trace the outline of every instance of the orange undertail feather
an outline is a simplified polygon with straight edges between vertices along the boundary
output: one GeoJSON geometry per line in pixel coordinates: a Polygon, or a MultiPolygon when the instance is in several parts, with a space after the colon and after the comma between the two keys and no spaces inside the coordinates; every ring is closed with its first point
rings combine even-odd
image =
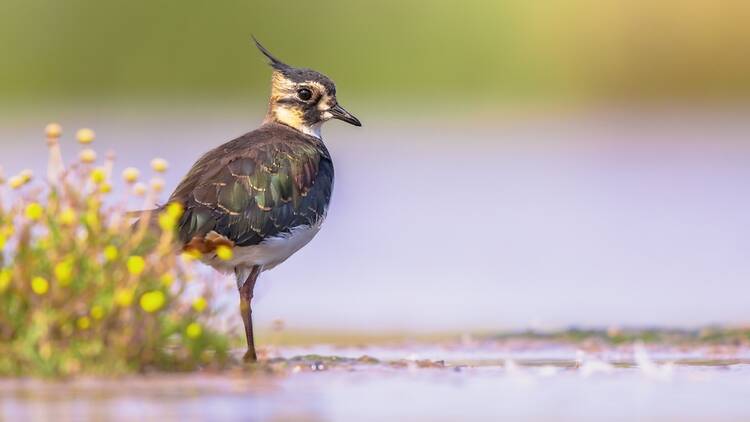
{"type": "Polygon", "coordinates": [[[183,251],[190,252],[198,252],[205,255],[213,252],[221,246],[226,246],[232,249],[235,245],[234,242],[219,234],[213,231],[202,237],[198,236],[193,237],[188,243],[183,246],[183,251]]]}
{"type": "MultiPolygon", "coordinates": [[[[214,231],[212,231],[203,236],[195,236],[188,242],[180,247],[183,252],[196,252],[203,255],[212,253],[221,246],[226,246],[232,249],[235,245],[234,242],[214,231]]],[[[138,227],[142,218],[149,218],[149,228],[158,229],[158,218],[155,218],[162,209],[158,209],[146,210],[130,211],[126,213],[126,217],[135,219],[133,223],[133,227],[138,227]]]]}

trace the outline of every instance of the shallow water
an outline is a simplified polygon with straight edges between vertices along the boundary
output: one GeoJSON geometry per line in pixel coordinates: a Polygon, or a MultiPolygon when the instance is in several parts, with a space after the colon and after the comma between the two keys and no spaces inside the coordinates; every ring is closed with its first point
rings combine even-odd
{"type": "Polygon", "coordinates": [[[712,348],[622,347],[585,352],[566,344],[484,345],[454,345],[342,348],[322,346],[273,350],[271,360],[253,370],[236,369],[225,373],[135,377],[116,380],[83,380],[56,382],[6,380],[0,382],[1,414],[4,420],[250,420],[297,421],[408,420],[413,421],[500,420],[540,421],[544,420],[737,421],[750,419],[747,391],[750,386],[750,355],[747,350],[718,351],[712,348]]]}

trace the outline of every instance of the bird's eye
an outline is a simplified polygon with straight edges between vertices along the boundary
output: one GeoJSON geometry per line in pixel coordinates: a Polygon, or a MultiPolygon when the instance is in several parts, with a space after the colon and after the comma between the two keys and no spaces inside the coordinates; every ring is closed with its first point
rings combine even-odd
{"type": "Polygon", "coordinates": [[[306,88],[302,88],[297,91],[298,96],[301,100],[305,101],[309,101],[312,97],[312,91],[306,88]]]}

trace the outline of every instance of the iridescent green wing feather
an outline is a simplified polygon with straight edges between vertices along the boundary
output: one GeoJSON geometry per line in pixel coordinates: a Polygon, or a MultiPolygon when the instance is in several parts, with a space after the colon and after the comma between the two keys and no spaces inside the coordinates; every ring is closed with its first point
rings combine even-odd
{"type": "Polygon", "coordinates": [[[185,213],[180,221],[179,234],[180,240],[186,243],[213,231],[240,246],[256,245],[269,237],[280,236],[299,226],[314,225],[324,217],[330,200],[333,181],[333,169],[327,150],[320,144],[288,139],[282,142],[255,142],[245,146],[226,144],[223,157],[218,150],[215,158],[206,157],[197,163],[173,196],[173,200],[178,200],[185,205],[185,213]]]}

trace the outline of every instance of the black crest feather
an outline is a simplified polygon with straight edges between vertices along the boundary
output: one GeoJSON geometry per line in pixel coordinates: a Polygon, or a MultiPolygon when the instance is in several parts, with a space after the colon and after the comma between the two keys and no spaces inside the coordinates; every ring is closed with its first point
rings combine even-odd
{"type": "Polygon", "coordinates": [[[257,47],[263,55],[267,57],[270,61],[270,65],[274,68],[281,71],[290,68],[290,66],[284,63],[277,58],[264,47],[260,43],[253,35],[252,39],[257,47]]]}

